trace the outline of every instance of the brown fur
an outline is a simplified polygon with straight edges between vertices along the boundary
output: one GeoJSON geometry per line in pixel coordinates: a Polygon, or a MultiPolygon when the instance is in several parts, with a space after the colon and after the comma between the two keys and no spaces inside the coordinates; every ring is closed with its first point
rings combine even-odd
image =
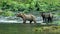
{"type": "Polygon", "coordinates": [[[19,13],[18,15],[17,13],[17,17],[21,17],[23,19],[23,23],[26,23],[26,20],[30,21],[30,24],[33,20],[35,24],[36,23],[35,16],[31,14],[27,15],[23,13],[19,13]]]}
{"type": "Polygon", "coordinates": [[[41,15],[43,19],[43,22],[49,21],[47,22],[52,22],[53,18],[53,17],[52,13],[46,13],[42,12],[41,15]]]}

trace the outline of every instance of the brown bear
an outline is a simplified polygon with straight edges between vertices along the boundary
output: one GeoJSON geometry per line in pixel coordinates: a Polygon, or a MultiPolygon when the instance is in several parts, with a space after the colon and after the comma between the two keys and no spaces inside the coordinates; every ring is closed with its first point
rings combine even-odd
{"type": "Polygon", "coordinates": [[[46,22],[52,22],[53,21],[53,17],[52,13],[49,13],[41,12],[41,15],[43,19],[43,23],[44,22],[48,21],[46,22]]]}
{"type": "Polygon", "coordinates": [[[36,22],[35,16],[31,14],[27,15],[23,13],[19,13],[18,12],[17,17],[21,17],[23,19],[23,23],[26,23],[26,20],[30,21],[30,24],[33,20],[35,24],[36,22]]]}

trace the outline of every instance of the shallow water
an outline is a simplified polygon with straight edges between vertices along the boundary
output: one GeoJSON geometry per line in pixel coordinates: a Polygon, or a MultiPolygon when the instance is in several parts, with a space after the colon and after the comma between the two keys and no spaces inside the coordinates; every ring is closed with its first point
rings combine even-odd
{"type": "MultiPolygon", "coordinates": [[[[23,23],[23,22],[22,18],[14,17],[0,17],[0,23],[23,23]]],[[[41,17],[37,17],[36,20],[37,23],[42,23],[43,21],[41,17]]],[[[29,23],[29,21],[26,21],[26,23],[29,23]]],[[[34,23],[33,21],[32,23],[34,23]]]]}
{"type": "MultiPolygon", "coordinates": [[[[0,16],[0,23],[23,23],[23,22],[22,18],[19,18],[15,16],[11,17],[6,17],[0,16]]],[[[60,23],[60,16],[58,16],[54,15],[57,17],[54,17],[53,22],[53,24],[56,24],[60,25],[59,21],[60,23]]],[[[42,17],[38,16],[37,18],[36,16],[36,22],[39,23],[46,24],[41,22],[43,22],[42,17]]],[[[26,21],[26,23],[29,23],[29,21],[26,21]]],[[[34,23],[33,21],[32,23],[34,23]]]]}

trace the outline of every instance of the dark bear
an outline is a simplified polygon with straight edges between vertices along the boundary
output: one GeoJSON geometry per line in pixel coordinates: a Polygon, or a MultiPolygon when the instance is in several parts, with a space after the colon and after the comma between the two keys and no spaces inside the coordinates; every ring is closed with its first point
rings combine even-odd
{"type": "Polygon", "coordinates": [[[53,21],[53,17],[52,13],[49,13],[41,12],[41,15],[43,19],[43,23],[44,22],[48,21],[46,22],[52,22],[53,21]]]}

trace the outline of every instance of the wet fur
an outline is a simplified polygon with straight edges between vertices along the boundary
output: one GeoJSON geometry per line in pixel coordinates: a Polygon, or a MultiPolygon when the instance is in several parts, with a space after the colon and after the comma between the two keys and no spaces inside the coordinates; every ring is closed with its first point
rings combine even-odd
{"type": "Polygon", "coordinates": [[[19,13],[18,15],[17,13],[17,17],[21,17],[23,19],[23,23],[26,23],[27,20],[30,21],[31,24],[33,20],[35,24],[36,23],[35,16],[31,14],[27,15],[23,13],[19,13]]]}
{"type": "Polygon", "coordinates": [[[43,19],[43,23],[44,22],[48,21],[46,22],[52,22],[53,21],[53,17],[52,13],[43,13],[42,11],[41,15],[43,19]]]}

